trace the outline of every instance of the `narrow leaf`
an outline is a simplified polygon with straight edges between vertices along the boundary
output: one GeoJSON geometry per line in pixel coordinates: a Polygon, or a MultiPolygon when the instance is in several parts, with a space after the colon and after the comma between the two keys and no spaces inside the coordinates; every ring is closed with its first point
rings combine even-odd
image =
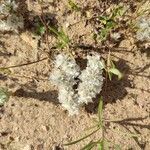
{"type": "Polygon", "coordinates": [[[89,131],[90,130],[98,127],[98,122],[97,120],[96,125],[94,125],[84,130],[85,131],[89,131]]]}
{"type": "Polygon", "coordinates": [[[44,34],[46,30],[44,26],[38,26],[37,29],[37,31],[36,31],[38,35],[43,35],[44,34]]]}
{"type": "Polygon", "coordinates": [[[72,145],[77,143],[87,138],[95,133],[100,129],[98,128],[89,134],[75,141],[65,144],[62,144],[65,146],[72,145]]]}
{"type": "Polygon", "coordinates": [[[57,45],[57,47],[63,48],[68,45],[70,41],[68,36],[67,36],[63,30],[62,28],[59,32],[58,30],[54,28],[49,26],[49,30],[54,33],[59,40],[60,40],[57,45]]]}
{"type": "Polygon", "coordinates": [[[121,79],[123,75],[122,74],[117,68],[112,68],[108,70],[110,71],[109,72],[113,73],[113,74],[117,75],[119,80],[121,79]]]}
{"type": "Polygon", "coordinates": [[[71,9],[76,11],[80,11],[80,8],[76,5],[78,4],[74,4],[76,3],[71,0],[68,0],[68,3],[71,9]]]}
{"type": "Polygon", "coordinates": [[[102,129],[103,121],[102,117],[103,115],[103,101],[101,96],[100,99],[98,108],[98,112],[99,124],[102,129]]]}
{"type": "Polygon", "coordinates": [[[90,141],[90,143],[83,147],[81,150],[90,150],[98,143],[90,141]]]}
{"type": "Polygon", "coordinates": [[[98,150],[104,150],[104,145],[102,140],[98,145],[98,150]]]}

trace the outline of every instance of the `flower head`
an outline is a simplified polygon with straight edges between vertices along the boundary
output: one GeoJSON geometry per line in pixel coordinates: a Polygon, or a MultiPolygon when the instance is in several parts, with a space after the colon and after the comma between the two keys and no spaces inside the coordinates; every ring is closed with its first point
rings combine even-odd
{"type": "Polygon", "coordinates": [[[76,83],[75,79],[79,74],[79,68],[74,59],[72,59],[68,56],[63,54],[59,54],[56,58],[55,63],[54,69],[53,69],[51,74],[50,76],[50,80],[53,84],[57,86],[59,92],[58,97],[59,101],[66,110],[68,110],[70,115],[73,115],[78,113],[78,109],[77,98],[74,90],[73,87],[76,83]]]}
{"type": "Polygon", "coordinates": [[[103,73],[103,65],[100,60],[100,58],[98,54],[94,54],[93,56],[87,56],[88,61],[87,66],[85,70],[81,71],[79,67],[76,63],[74,59],[69,57],[69,56],[62,54],[60,54],[56,57],[54,69],[52,71],[50,76],[50,80],[53,84],[57,86],[58,90],[58,97],[59,101],[62,105],[68,111],[70,115],[78,114],[79,109],[82,104],[92,102],[92,98],[93,98],[101,91],[103,82],[102,71],[103,73]],[[76,78],[80,79],[80,83],[77,84],[77,83],[75,79],[76,78]],[[74,89],[74,84],[78,85],[76,89],[74,89]]]}
{"type": "Polygon", "coordinates": [[[80,85],[79,83],[78,92],[79,97],[78,102],[81,103],[86,103],[86,104],[90,102],[92,102],[92,98],[93,98],[101,91],[103,82],[103,75],[102,77],[103,67],[104,69],[102,62],[101,63],[100,58],[98,55],[95,55],[91,56],[87,56],[88,61],[86,69],[82,71],[81,75],[79,77],[81,81],[80,85]]]}

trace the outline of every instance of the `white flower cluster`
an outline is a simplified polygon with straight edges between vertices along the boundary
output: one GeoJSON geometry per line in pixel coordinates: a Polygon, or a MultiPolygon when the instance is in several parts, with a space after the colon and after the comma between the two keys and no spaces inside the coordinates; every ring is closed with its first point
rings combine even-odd
{"type": "Polygon", "coordinates": [[[150,41],[150,18],[140,18],[137,23],[138,30],[136,34],[136,38],[140,41],[150,41]]]}
{"type": "Polygon", "coordinates": [[[56,58],[55,64],[55,68],[52,71],[52,75],[51,73],[50,79],[54,85],[56,85],[58,87],[59,95],[59,101],[65,109],[69,111],[69,114],[77,114],[78,110],[77,102],[77,98],[74,91],[73,86],[76,84],[75,79],[79,74],[79,68],[76,63],[74,59],[72,59],[68,56],[63,54],[59,54],[56,58]]]}
{"type": "Polygon", "coordinates": [[[5,19],[0,19],[0,30],[3,31],[13,31],[17,32],[19,30],[17,29],[22,29],[24,27],[24,23],[23,18],[22,16],[17,14],[17,10],[18,6],[14,0],[6,0],[5,2],[4,0],[0,7],[0,14],[6,17],[3,18],[5,19]]]}
{"type": "Polygon", "coordinates": [[[103,73],[103,65],[101,61],[100,62],[100,58],[99,55],[94,55],[96,56],[87,56],[87,59],[88,61],[86,69],[82,71],[81,76],[80,74],[79,78],[81,81],[81,83],[79,83],[78,92],[79,97],[78,102],[81,103],[86,103],[86,104],[90,102],[92,102],[92,97],[93,99],[96,95],[97,94],[101,91],[103,82],[102,71],[103,73]]]}
{"type": "Polygon", "coordinates": [[[87,66],[85,70],[81,71],[79,67],[74,59],[68,56],[63,54],[59,54],[56,58],[55,65],[50,76],[50,80],[53,84],[57,86],[59,92],[59,96],[58,97],[59,101],[66,110],[68,110],[70,115],[78,114],[79,109],[81,105],[85,103],[92,102],[92,98],[94,98],[101,90],[103,82],[102,71],[103,73],[103,66],[98,55],[88,56],[87,57],[88,61],[87,66]],[[79,88],[74,89],[75,84],[79,88]],[[80,79],[80,80],[79,84],[76,79],[80,79]]]}

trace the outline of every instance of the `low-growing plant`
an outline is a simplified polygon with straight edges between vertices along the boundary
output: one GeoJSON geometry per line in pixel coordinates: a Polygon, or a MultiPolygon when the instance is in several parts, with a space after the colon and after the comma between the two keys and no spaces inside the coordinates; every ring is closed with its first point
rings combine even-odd
{"type": "Polygon", "coordinates": [[[102,41],[106,40],[111,31],[118,27],[119,25],[117,21],[119,17],[122,17],[124,15],[125,11],[123,6],[119,6],[115,8],[114,8],[111,13],[111,14],[107,16],[108,15],[104,16],[100,16],[99,19],[100,23],[101,22],[102,27],[99,29],[97,34],[94,34],[94,38],[97,39],[97,38],[101,40],[102,41]]]}
{"type": "Polygon", "coordinates": [[[50,78],[51,83],[52,83],[57,86],[59,93],[58,97],[59,101],[66,110],[68,110],[70,115],[78,114],[80,106],[84,104],[88,104],[89,102],[93,102],[93,98],[102,90],[103,81],[104,81],[103,73],[104,69],[108,75],[110,80],[112,79],[112,74],[118,75],[118,79],[121,79],[122,75],[120,71],[116,68],[109,55],[106,65],[105,65],[100,57],[97,53],[93,53],[92,57],[88,54],[87,59],[88,60],[86,69],[82,70],[80,68],[76,63],[75,59],[66,54],[60,54],[56,56],[56,59],[54,63],[54,67],[51,73],[50,78]],[[77,86],[75,89],[72,87],[77,86]]]}
{"type": "MultiPolygon", "coordinates": [[[[110,147],[113,146],[113,149],[116,150],[120,150],[122,149],[120,145],[116,144],[108,139],[105,138],[105,132],[106,128],[105,124],[109,122],[110,123],[116,123],[121,121],[119,120],[107,120],[104,118],[103,111],[104,111],[103,106],[103,98],[101,97],[99,101],[98,110],[97,116],[98,120],[94,120],[94,122],[95,122],[93,126],[88,128],[87,131],[92,130],[92,131],[81,138],[77,140],[71,142],[65,143],[64,142],[63,146],[68,146],[76,144],[90,137],[96,133],[100,131],[101,131],[101,138],[97,139],[91,141],[83,147],[79,149],[82,150],[91,150],[96,147],[97,147],[97,150],[109,150],[110,147]]],[[[118,134],[124,135],[128,137],[134,138],[139,136],[139,134],[134,134],[126,132],[116,131],[118,134]]]]}
{"type": "Polygon", "coordinates": [[[54,33],[58,40],[58,42],[56,46],[58,48],[63,48],[68,47],[70,40],[68,36],[64,31],[62,27],[59,31],[55,28],[50,26],[48,27],[50,31],[50,32],[54,33]]]}
{"type": "Polygon", "coordinates": [[[80,11],[81,10],[79,6],[72,0],[68,0],[68,4],[71,9],[71,10],[76,11],[80,11]]]}
{"type": "Polygon", "coordinates": [[[112,57],[111,59],[110,51],[109,53],[106,61],[106,65],[104,65],[105,67],[104,68],[106,72],[107,73],[110,80],[112,80],[112,76],[113,74],[117,76],[119,80],[123,77],[123,75],[115,65],[113,62],[112,57]]]}
{"type": "Polygon", "coordinates": [[[38,24],[37,28],[36,29],[36,34],[42,36],[45,34],[46,30],[45,26],[42,24],[38,24]]]}

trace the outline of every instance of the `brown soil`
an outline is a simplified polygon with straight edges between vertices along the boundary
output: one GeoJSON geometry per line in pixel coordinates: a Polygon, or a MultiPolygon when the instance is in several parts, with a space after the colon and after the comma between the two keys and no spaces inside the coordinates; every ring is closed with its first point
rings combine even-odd
{"type": "MultiPolygon", "coordinates": [[[[101,131],[83,141],[75,145],[66,147],[60,146],[64,143],[80,138],[85,133],[83,131],[94,124],[93,119],[97,117],[96,112],[97,100],[95,100],[94,104],[90,104],[81,110],[80,115],[70,117],[67,112],[63,110],[61,106],[58,102],[56,89],[52,86],[48,80],[51,68],[51,64],[49,59],[42,59],[47,57],[48,50],[44,39],[40,47],[38,45],[39,38],[27,29],[20,34],[0,33],[0,66],[5,67],[33,62],[38,60],[43,60],[35,63],[13,68],[11,68],[11,74],[8,75],[0,74],[0,83],[2,87],[7,87],[13,94],[7,103],[2,107],[0,107],[0,150],[62,150],[79,150],[87,143],[93,139],[97,139],[101,137],[101,131]]],[[[104,118],[111,120],[122,120],[118,123],[107,123],[106,125],[105,138],[111,141],[112,145],[116,144],[120,145],[122,150],[150,150],[150,100],[150,67],[149,50],[140,49],[135,43],[133,35],[128,34],[114,49],[113,45],[111,49],[111,54],[116,65],[124,75],[123,79],[119,81],[114,77],[112,81],[108,81],[106,90],[102,91],[104,102],[104,118]],[[131,133],[140,135],[137,137],[131,137],[131,133]]],[[[91,22],[81,21],[79,20],[84,20],[84,16],[79,12],[69,12],[65,1],[56,1],[50,0],[49,3],[45,3],[46,12],[51,12],[51,16],[55,18],[59,25],[62,25],[72,41],[81,45],[88,46],[87,50],[81,49],[84,47],[79,47],[75,50],[79,55],[84,51],[97,50],[104,58],[108,51],[100,47],[98,42],[97,45],[92,37],[94,24],[91,22]],[[75,24],[67,29],[68,24],[75,24]]],[[[88,11],[88,15],[99,13],[111,5],[115,5],[111,2],[98,4],[100,3],[96,0],[86,0],[78,1],[79,6],[86,8],[84,11],[88,11]]],[[[40,7],[37,2],[30,2],[28,9],[33,10],[35,14],[40,13],[40,7]]],[[[49,44],[51,48],[56,41],[53,35],[49,35],[49,44]]],[[[109,149],[114,149],[113,147],[109,149]]]]}

